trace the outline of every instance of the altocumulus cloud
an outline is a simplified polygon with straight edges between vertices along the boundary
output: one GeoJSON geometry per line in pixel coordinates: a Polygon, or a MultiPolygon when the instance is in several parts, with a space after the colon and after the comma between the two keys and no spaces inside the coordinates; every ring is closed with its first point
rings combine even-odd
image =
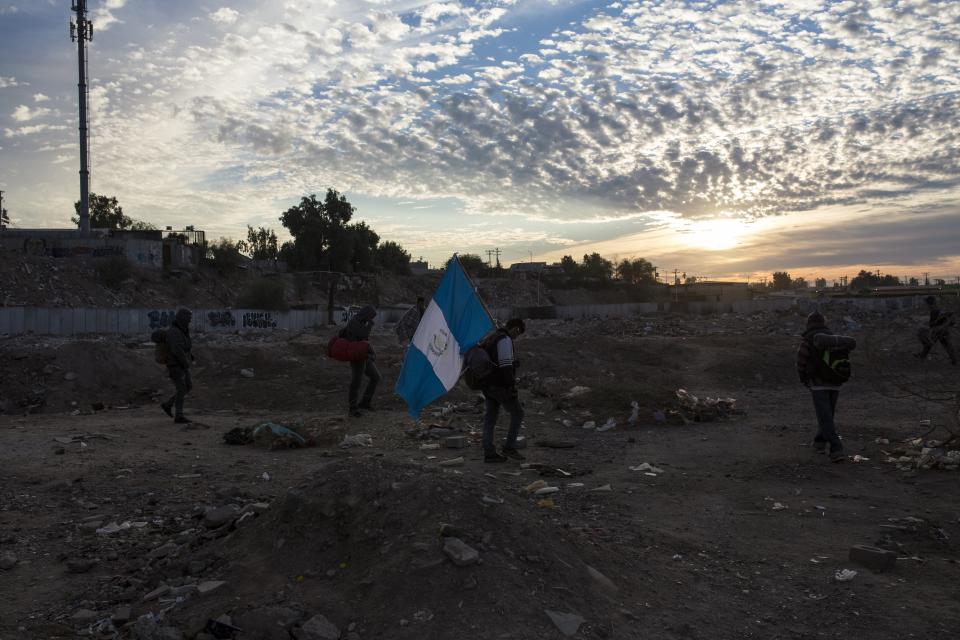
{"type": "MultiPolygon", "coordinates": [[[[179,8],[174,22],[149,31],[134,26],[135,3],[107,0],[98,11],[107,26],[121,17],[142,39],[104,37],[103,95],[94,113],[101,142],[98,178],[107,190],[124,186],[136,200],[165,207],[152,193],[196,193],[210,219],[225,226],[266,202],[287,201],[327,185],[373,197],[460,199],[467,213],[510,214],[553,220],[617,219],[660,210],[691,218],[724,214],[753,218],[841,205],[907,198],[924,192],[955,189],[960,176],[958,101],[960,86],[960,3],[949,1],[864,0],[860,2],[692,3],[662,0],[594,4],[531,1],[313,3],[310,7],[279,0],[233,3],[231,7],[179,8]],[[215,203],[226,175],[235,179],[220,210],[215,203]]],[[[36,130],[41,144],[56,144],[58,132],[36,130]]]]}

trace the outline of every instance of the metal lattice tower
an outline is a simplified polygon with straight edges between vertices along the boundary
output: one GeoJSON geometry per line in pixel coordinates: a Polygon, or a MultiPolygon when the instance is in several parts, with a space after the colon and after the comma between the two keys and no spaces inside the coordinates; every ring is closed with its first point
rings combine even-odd
{"type": "Polygon", "coordinates": [[[90,182],[89,159],[88,103],[89,105],[88,75],[86,43],[92,41],[93,29],[92,23],[87,17],[87,0],[75,0],[71,8],[76,14],[75,21],[71,21],[70,26],[71,41],[77,42],[78,48],[78,66],[79,80],[78,84],[79,102],[80,174],[80,195],[79,230],[83,235],[90,232],[89,206],[89,186],[90,182]]]}

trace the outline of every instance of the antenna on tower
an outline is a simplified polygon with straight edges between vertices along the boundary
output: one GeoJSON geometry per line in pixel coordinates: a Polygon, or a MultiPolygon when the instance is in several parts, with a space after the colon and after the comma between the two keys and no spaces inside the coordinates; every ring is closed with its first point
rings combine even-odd
{"type": "Polygon", "coordinates": [[[87,0],[75,0],[71,8],[76,14],[75,21],[71,20],[70,25],[70,36],[72,42],[77,42],[78,48],[78,70],[80,161],[80,193],[79,230],[82,235],[90,232],[89,206],[89,153],[88,144],[89,140],[88,123],[88,74],[86,48],[86,43],[92,41],[93,29],[92,23],[87,17],[87,0]]]}

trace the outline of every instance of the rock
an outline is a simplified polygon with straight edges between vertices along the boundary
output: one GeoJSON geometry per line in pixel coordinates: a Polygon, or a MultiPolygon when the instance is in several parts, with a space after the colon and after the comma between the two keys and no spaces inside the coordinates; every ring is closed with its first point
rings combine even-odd
{"type": "Polygon", "coordinates": [[[99,614],[96,612],[88,609],[82,608],[74,612],[74,613],[71,617],[71,621],[81,624],[91,622],[99,618],[99,614]]]}
{"type": "Polygon", "coordinates": [[[165,584],[161,584],[160,586],[144,595],[142,601],[147,602],[158,598],[169,593],[170,587],[165,584]]]}
{"type": "Polygon", "coordinates": [[[12,552],[5,552],[0,555],[0,570],[9,570],[16,566],[18,559],[16,555],[12,552]]]}
{"type": "Polygon", "coordinates": [[[187,596],[194,593],[198,590],[198,586],[195,584],[187,584],[177,587],[171,588],[167,595],[174,598],[187,596]]]}
{"type": "Polygon", "coordinates": [[[460,449],[467,447],[467,438],[464,436],[451,436],[444,439],[444,446],[448,448],[460,449]]]}
{"type": "Polygon", "coordinates": [[[77,374],[71,371],[72,372],[67,372],[64,376],[64,380],[70,382],[70,381],[74,381],[78,378],[77,374]]]}
{"type": "Polygon", "coordinates": [[[91,570],[99,562],[95,559],[83,558],[72,558],[67,560],[67,568],[70,573],[85,573],[91,570]]]}
{"type": "Polygon", "coordinates": [[[240,375],[245,378],[251,379],[255,377],[254,369],[245,368],[240,370],[240,375]]]}
{"type": "Polygon", "coordinates": [[[587,573],[594,583],[604,591],[612,595],[618,593],[619,589],[612,581],[599,571],[591,566],[587,565],[587,573]]]}
{"type": "Polygon", "coordinates": [[[467,566],[479,563],[479,553],[460,539],[455,537],[445,537],[443,545],[443,551],[452,561],[456,566],[467,566]]]}
{"type": "Polygon", "coordinates": [[[154,559],[166,557],[176,552],[179,548],[177,544],[170,542],[154,549],[148,554],[149,557],[154,559]]]}
{"type": "Polygon", "coordinates": [[[242,629],[244,636],[266,640],[289,640],[290,636],[289,629],[303,620],[304,616],[302,612],[290,608],[279,606],[269,606],[249,610],[238,616],[236,620],[236,626],[242,629]]]}
{"type": "Polygon", "coordinates": [[[861,565],[876,573],[883,572],[891,568],[895,565],[898,555],[894,552],[870,546],[862,545],[854,545],[849,552],[849,557],[850,561],[861,565]]]}
{"type": "Polygon", "coordinates": [[[339,640],[340,636],[340,632],[338,628],[323,615],[315,615],[295,631],[295,635],[298,640],[339,640]]]}
{"type": "Polygon", "coordinates": [[[122,625],[129,621],[131,617],[131,607],[126,605],[120,607],[112,614],[111,619],[115,624],[122,625]]]}
{"type": "Polygon", "coordinates": [[[212,529],[221,527],[233,521],[238,515],[237,511],[230,505],[211,509],[205,512],[203,521],[205,526],[212,529]]]}
{"type": "Polygon", "coordinates": [[[200,583],[197,589],[200,596],[204,596],[218,589],[227,583],[224,581],[206,581],[200,583]]]}
{"type": "Polygon", "coordinates": [[[439,466],[443,467],[447,467],[462,466],[465,461],[463,457],[458,457],[439,462],[439,466]]]}
{"type": "Polygon", "coordinates": [[[547,615],[562,634],[569,637],[575,635],[581,625],[585,622],[584,618],[576,614],[559,612],[550,610],[544,610],[547,615]]]}

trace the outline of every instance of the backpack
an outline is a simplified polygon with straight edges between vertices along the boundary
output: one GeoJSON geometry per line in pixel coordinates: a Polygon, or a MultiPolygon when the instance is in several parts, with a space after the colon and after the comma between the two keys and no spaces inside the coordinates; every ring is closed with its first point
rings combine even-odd
{"type": "Polygon", "coordinates": [[[154,344],[154,356],[155,360],[158,364],[167,365],[169,361],[169,350],[167,344],[167,329],[156,329],[151,335],[151,340],[154,344]]]}
{"type": "Polygon", "coordinates": [[[842,385],[850,379],[852,372],[849,349],[821,350],[814,349],[814,376],[828,384],[842,385]]]}
{"type": "Polygon", "coordinates": [[[462,374],[462,378],[468,387],[473,390],[482,390],[489,385],[489,379],[496,369],[496,365],[489,352],[496,340],[497,334],[493,335],[480,341],[466,351],[464,358],[464,366],[462,374]]]}

